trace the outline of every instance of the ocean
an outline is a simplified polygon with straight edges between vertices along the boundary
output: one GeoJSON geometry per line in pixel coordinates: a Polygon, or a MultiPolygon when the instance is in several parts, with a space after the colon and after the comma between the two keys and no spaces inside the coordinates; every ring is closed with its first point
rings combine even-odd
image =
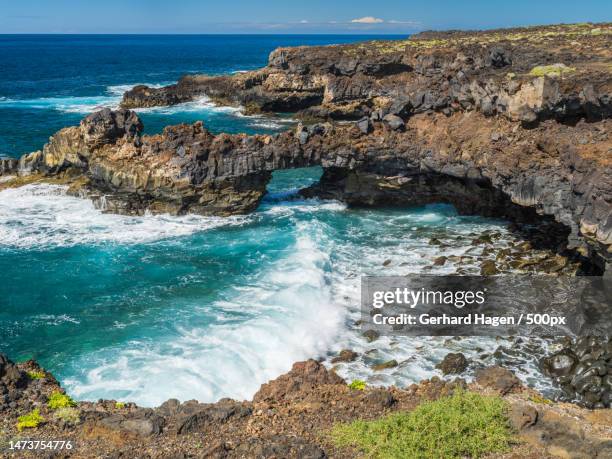
{"type": "MultiPolygon", "coordinates": [[[[526,352],[518,352],[512,338],[381,338],[369,344],[359,330],[359,279],[364,274],[404,274],[422,272],[440,255],[463,255],[472,249],[472,237],[486,231],[501,232],[505,241],[513,239],[504,221],[458,215],[451,206],[441,204],[409,209],[351,209],[339,202],[302,199],[296,191],[319,180],[321,168],[276,172],[263,202],[254,214],[233,217],[167,216],[128,217],[100,213],[89,201],[66,195],[64,187],[38,184],[0,192],[0,351],[17,360],[34,358],[53,373],[75,398],[85,400],[108,398],[154,406],[170,398],[211,402],[223,397],[247,399],[265,382],[289,370],[294,362],[310,358],[323,359],[328,365],[339,350],[349,348],[361,354],[355,362],[335,365],[339,374],[349,380],[359,378],[375,385],[405,385],[439,374],[434,366],[449,352],[461,351],[475,360],[493,364],[503,360],[527,383],[545,390],[535,360],[545,345],[531,342],[526,352]],[[395,358],[399,366],[381,372],[372,371],[372,364],[395,358]],[[434,237],[445,243],[443,247],[428,243],[434,237]]],[[[97,107],[117,107],[123,92],[136,84],[165,85],[188,73],[226,74],[265,66],[268,54],[278,46],[319,45],[381,38],[372,36],[0,36],[0,155],[16,156],[39,149],[56,130],[74,124],[97,107]]],[[[295,124],[290,117],[243,116],[238,108],[216,106],[204,99],[177,106],[138,110],[148,134],[161,131],[165,125],[202,120],[212,132],[278,132],[295,124]]],[[[428,272],[451,273],[457,267],[449,262],[428,272]]]]}

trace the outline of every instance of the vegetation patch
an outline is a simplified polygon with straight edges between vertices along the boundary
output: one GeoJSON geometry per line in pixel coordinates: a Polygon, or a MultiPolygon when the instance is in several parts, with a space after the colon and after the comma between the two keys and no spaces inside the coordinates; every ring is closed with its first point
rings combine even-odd
{"type": "Polygon", "coordinates": [[[54,417],[59,420],[63,421],[70,425],[77,425],[80,421],[80,417],[79,412],[76,408],[70,407],[65,407],[63,408],[58,408],[54,413],[54,417]]]}
{"type": "Polygon", "coordinates": [[[30,370],[32,371],[27,371],[27,375],[30,379],[35,380],[44,379],[46,376],[45,372],[36,370],[30,370]]]}
{"type": "Polygon", "coordinates": [[[366,382],[362,380],[354,380],[349,384],[349,388],[355,390],[361,390],[361,391],[365,390],[366,386],[366,382]]]}
{"type": "Polygon", "coordinates": [[[552,401],[546,398],[539,394],[535,394],[531,396],[530,395],[529,400],[535,403],[546,404],[552,404],[552,401]]]}
{"type": "Polygon", "coordinates": [[[62,408],[66,408],[73,407],[77,406],[77,403],[67,395],[62,393],[58,391],[54,391],[51,395],[48,400],[47,406],[51,409],[54,410],[62,408]]]}
{"type": "Polygon", "coordinates": [[[400,458],[429,459],[455,459],[467,457],[478,458],[490,453],[502,453],[509,449],[512,439],[512,431],[506,414],[508,407],[506,402],[499,397],[482,395],[464,391],[457,391],[452,396],[419,405],[414,411],[396,413],[374,421],[359,421],[335,426],[331,432],[331,440],[338,447],[354,447],[360,450],[368,457],[385,459],[400,458]]]}
{"type": "Polygon", "coordinates": [[[117,409],[121,409],[125,408],[125,403],[123,402],[116,402],[115,404],[115,408],[117,409]]]}
{"type": "Polygon", "coordinates": [[[35,409],[29,413],[18,418],[17,429],[21,431],[28,428],[35,428],[45,421],[41,415],[39,409],[35,409]]]}
{"type": "Polygon", "coordinates": [[[530,72],[530,75],[538,77],[542,76],[546,76],[561,77],[565,74],[571,73],[576,71],[576,68],[569,67],[563,64],[552,64],[554,65],[538,66],[534,67],[530,72]]]}

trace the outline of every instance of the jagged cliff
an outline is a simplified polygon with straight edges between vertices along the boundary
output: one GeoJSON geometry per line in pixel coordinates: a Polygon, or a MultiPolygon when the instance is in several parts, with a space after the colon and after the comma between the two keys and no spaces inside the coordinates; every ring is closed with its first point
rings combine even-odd
{"type": "MultiPolygon", "coordinates": [[[[130,213],[156,212],[217,214],[224,215],[253,211],[261,199],[273,170],[318,165],[325,169],[321,183],[305,193],[344,200],[355,205],[421,204],[440,201],[453,203],[462,212],[504,216],[517,219],[532,218],[537,214],[552,217],[568,228],[570,246],[604,267],[612,255],[612,147],[609,133],[612,108],[611,48],[612,24],[556,26],[484,32],[424,33],[403,41],[371,42],[340,46],[284,48],[272,52],[267,68],[233,76],[186,76],[175,85],[158,89],[139,86],[124,94],[123,107],[136,107],[179,103],[206,95],[221,103],[240,104],[248,111],[292,111],[303,120],[296,129],[272,136],[211,134],[200,123],[167,127],[161,135],[141,136],[142,124],[136,115],[125,108],[114,112],[104,110],[86,117],[79,126],[60,130],[41,151],[21,158],[18,168],[49,176],[63,175],[80,178],[73,190],[89,195],[111,212],[130,213]]],[[[3,162],[2,170],[14,170],[15,165],[3,162]]]]}

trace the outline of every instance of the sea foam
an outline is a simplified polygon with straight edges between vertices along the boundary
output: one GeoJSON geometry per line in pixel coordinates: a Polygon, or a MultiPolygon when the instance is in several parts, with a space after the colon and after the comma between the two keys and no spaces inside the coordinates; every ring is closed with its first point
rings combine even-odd
{"type": "Polygon", "coordinates": [[[146,216],[141,217],[106,214],[95,208],[90,200],[66,195],[66,187],[47,184],[32,184],[17,188],[10,188],[0,192],[0,246],[16,248],[39,248],[77,245],[82,244],[116,243],[127,244],[150,242],[171,237],[183,236],[225,225],[240,225],[247,221],[250,217],[232,217],[226,218],[189,215],[179,217],[166,215],[146,216]]]}
{"type": "Polygon", "coordinates": [[[207,328],[181,326],[176,328],[176,335],[167,340],[147,341],[134,341],[120,349],[103,349],[85,357],[89,369],[94,361],[96,366],[78,379],[69,379],[64,382],[75,397],[87,399],[102,397],[130,400],[145,406],[153,406],[173,397],[182,400],[194,398],[203,402],[211,402],[223,397],[250,399],[261,384],[289,370],[294,362],[325,354],[342,327],[344,311],[331,301],[329,281],[326,275],[329,270],[329,255],[313,240],[319,236],[314,226],[305,223],[299,225],[297,238],[291,250],[258,276],[257,282],[237,287],[226,293],[225,298],[210,305],[199,305],[204,310],[215,310],[217,315],[231,317],[235,311],[247,319],[220,321],[207,328]]]}

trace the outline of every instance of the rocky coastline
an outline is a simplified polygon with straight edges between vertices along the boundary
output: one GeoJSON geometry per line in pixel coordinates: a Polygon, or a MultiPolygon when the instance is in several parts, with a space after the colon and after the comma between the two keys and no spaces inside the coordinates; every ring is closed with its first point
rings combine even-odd
{"type": "Polygon", "coordinates": [[[334,425],[351,421],[378,419],[393,413],[411,412],[424,402],[442,399],[460,391],[499,397],[507,407],[505,416],[513,434],[511,448],[506,454],[487,456],[536,458],[559,457],[609,457],[612,453],[612,416],[610,410],[591,411],[568,404],[550,402],[533,390],[523,387],[512,373],[500,367],[489,367],[479,370],[473,383],[468,384],[462,379],[447,381],[435,378],[404,388],[386,388],[366,387],[350,384],[314,360],[294,364],[291,371],[262,386],[251,401],[222,400],[208,404],[191,401],[168,400],[157,408],[141,408],[132,403],[103,400],[92,402],[74,402],[63,390],[53,376],[33,361],[16,364],[0,353],[0,454],[6,457],[40,457],[40,451],[10,449],[22,441],[69,441],[70,448],[47,452],[48,457],[88,458],[92,457],[203,458],[281,457],[286,458],[351,458],[360,452],[356,449],[336,446],[328,435],[334,425]]]}
{"type": "MultiPolygon", "coordinates": [[[[517,232],[525,222],[546,229],[529,235],[531,243],[545,242],[549,251],[538,266],[550,273],[612,275],[612,24],[578,24],[475,32],[426,32],[402,41],[381,41],[337,46],[284,48],[273,51],[265,69],[228,76],[185,75],[177,84],[161,88],[138,86],[124,94],[121,109],[95,111],[76,126],[60,129],[41,150],[16,159],[0,158],[0,189],[41,181],[68,185],[70,193],[89,199],[106,212],[137,215],[149,213],[232,215],[255,211],[274,170],[321,166],[324,173],[319,183],[302,191],[303,196],[340,200],[354,206],[403,206],[442,202],[453,204],[460,213],[502,217],[517,223],[517,232]],[[275,135],[213,134],[200,122],[166,127],[161,134],[144,135],[142,122],[133,109],[183,103],[205,96],[220,104],[240,105],[246,113],[288,112],[300,121],[295,128],[275,135]]],[[[112,401],[83,402],[74,407],[77,423],[54,418],[44,405],[51,392],[61,390],[56,380],[33,362],[16,365],[1,356],[0,365],[4,442],[16,436],[16,419],[39,407],[46,421],[37,432],[48,438],[68,436],[108,457],[350,457],[355,453],[331,446],[319,432],[338,422],[379,417],[394,410],[412,409],[425,398],[438,398],[460,386],[476,391],[500,391],[497,381],[515,381],[501,368],[473,383],[431,380],[409,388],[351,390],[343,380],[314,361],[296,364],[291,372],[262,387],[252,402],[221,401],[215,404],[170,401],[152,410],[112,401]],[[146,438],[147,453],[141,453],[142,438],[146,438]],[[39,378],[28,377],[28,371],[44,374],[39,378]]],[[[567,457],[608,457],[612,440],[610,410],[592,410],[547,400],[516,382],[501,395],[512,403],[516,430],[534,451],[518,450],[519,457],[547,457],[565,451],[567,457]]],[[[542,369],[562,388],[568,401],[579,401],[588,408],[608,408],[612,400],[612,349],[608,338],[573,341],[542,361],[542,369]]],[[[486,275],[521,266],[519,248],[513,248],[480,272],[486,275]]],[[[81,449],[73,457],[90,457],[81,449]]]]}
{"type": "Polygon", "coordinates": [[[186,76],[175,85],[156,89],[139,86],[125,93],[121,110],[104,110],[85,117],[79,126],[62,129],[38,152],[2,162],[2,173],[39,174],[45,177],[66,176],[79,182],[73,191],[91,197],[107,211],[126,214],[159,213],[192,213],[226,215],[250,212],[258,206],[273,170],[320,165],[325,170],[321,182],[306,194],[340,199],[352,205],[417,205],[432,202],[451,202],[463,213],[501,216],[515,220],[552,218],[568,230],[567,246],[588,258],[603,272],[610,263],[612,242],[612,180],[610,128],[612,81],[610,74],[610,24],[553,26],[471,33],[424,33],[404,41],[374,42],[337,46],[285,48],[272,51],[267,68],[229,76],[186,76]],[[204,96],[221,103],[241,104],[247,112],[286,111],[303,120],[295,129],[276,135],[213,135],[202,124],[169,126],[159,135],[142,135],[142,122],[129,108],[178,103],[204,96]]]}

